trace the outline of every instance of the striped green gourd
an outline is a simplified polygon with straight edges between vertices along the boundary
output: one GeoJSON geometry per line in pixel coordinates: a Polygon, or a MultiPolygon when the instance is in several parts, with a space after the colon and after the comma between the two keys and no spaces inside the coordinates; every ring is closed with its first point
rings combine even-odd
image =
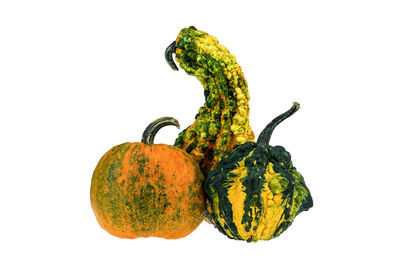
{"type": "Polygon", "coordinates": [[[298,110],[300,104],[294,103],[293,107],[273,120],[261,133],[256,143],[251,141],[237,146],[226,156],[220,161],[216,168],[208,173],[204,186],[208,201],[209,220],[224,234],[233,239],[249,241],[268,240],[279,235],[288,228],[299,213],[312,207],[313,203],[310,192],[305,184],[302,176],[292,164],[291,155],[281,146],[269,146],[269,140],[274,129],[277,125],[298,110]]]}

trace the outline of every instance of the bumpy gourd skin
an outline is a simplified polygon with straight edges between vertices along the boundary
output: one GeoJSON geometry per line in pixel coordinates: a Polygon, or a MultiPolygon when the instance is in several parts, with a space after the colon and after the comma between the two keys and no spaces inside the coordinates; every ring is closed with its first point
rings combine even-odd
{"type": "Polygon", "coordinates": [[[178,135],[175,146],[184,149],[198,161],[203,172],[206,173],[214,168],[221,158],[232,150],[234,145],[241,144],[250,140],[254,140],[254,134],[249,125],[249,95],[246,81],[240,67],[237,63],[235,56],[231,55],[227,49],[214,37],[193,27],[189,27],[181,31],[175,43],[176,49],[176,61],[180,63],[180,67],[185,70],[187,74],[194,76],[203,84],[206,102],[199,110],[194,123],[178,135]]]}
{"type": "Polygon", "coordinates": [[[278,236],[290,226],[294,219],[300,212],[305,211],[312,207],[313,203],[311,196],[302,176],[293,166],[290,154],[281,146],[270,146],[262,147],[253,142],[246,142],[236,148],[218,164],[216,168],[209,173],[204,185],[210,211],[209,218],[219,230],[230,238],[249,241],[268,240],[278,236]]]}

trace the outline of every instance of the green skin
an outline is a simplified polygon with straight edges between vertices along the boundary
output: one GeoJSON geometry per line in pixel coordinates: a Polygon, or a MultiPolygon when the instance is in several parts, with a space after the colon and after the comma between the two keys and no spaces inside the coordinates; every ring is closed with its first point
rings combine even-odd
{"type": "Polygon", "coordinates": [[[172,59],[172,53],[176,53],[176,60],[187,74],[195,76],[204,86],[205,103],[199,110],[194,123],[189,127],[180,133],[174,145],[185,150],[199,162],[202,170],[205,174],[216,165],[222,157],[230,152],[234,145],[255,139],[253,133],[249,126],[248,114],[249,110],[248,104],[249,96],[247,88],[247,83],[235,58],[226,48],[219,44],[217,39],[204,32],[196,30],[193,26],[182,30],[176,41],[167,48],[166,55],[167,61],[173,69],[178,70],[172,59]]]}
{"type": "Polygon", "coordinates": [[[282,194],[282,201],[280,205],[284,210],[282,215],[283,221],[274,231],[273,235],[267,239],[277,237],[289,227],[298,214],[309,209],[313,206],[313,200],[301,174],[293,166],[290,153],[281,146],[272,146],[268,144],[274,128],[281,122],[296,112],[299,108],[299,103],[294,103],[293,107],[273,120],[262,132],[256,143],[248,142],[235,147],[231,153],[222,159],[215,169],[208,173],[204,186],[205,191],[211,207],[209,218],[220,231],[231,238],[250,242],[259,240],[258,234],[246,239],[239,235],[238,226],[247,233],[257,233],[257,227],[267,223],[268,218],[262,215],[268,208],[268,200],[263,198],[263,187],[267,184],[271,192],[275,194],[282,194]],[[233,209],[228,193],[232,186],[240,186],[245,194],[243,210],[238,211],[233,209]],[[247,172],[245,177],[239,177],[235,178],[236,174],[232,171],[239,168],[239,162],[244,162],[247,172]],[[268,164],[272,165],[276,180],[268,180],[268,164]],[[234,217],[241,217],[241,225],[237,225],[234,221],[234,217]]]}
{"type": "MultiPolygon", "coordinates": [[[[264,184],[270,182],[262,175],[267,172],[267,164],[272,162],[274,171],[280,174],[280,178],[279,183],[271,184],[269,186],[272,192],[279,192],[283,194],[283,199],[282,206],[289,204],[289,208],[286,208],[283,214],[284,221],[275,231],[273,237],[277,237],[289,227],[298,214],[311,208],[313,204],[313,200],[301,174],[293,167],[290,154],[282,146],[273,146],[261,147],[253,142],[247,142],[235,148],[235,149],[217,165],[216,169],[209,172],[204,185],[206,195],[212,207],[217,200],[218,205],[218,209],[211,212],[210,219],[217,228],[226,235],[231,238],[227,233],[228,231],[233,238],[239,240],[244,239],[238,234],[237,227],[233,221],[232,204],[228,198],[228,190],[231,185],[229,173],[236,168],[237,164],[244,159],[248,174],[241,182],[247,197],[244,201],[244,212],[242,224],[245,225],[246,231],[255,231],[258,229],[250,229],[253,220],[258,225],[262,222],[262,213],[254,213],[252,208],[256,207],[260,210],[264,210],[266,205],[266,200],[261,197],[261,190],[264,184]],[[217,215],[223,218],[226,224],[223,227],[216,218],[217,215]]],[[[248,238],[247,242],[256,241],[248,238]]]]}

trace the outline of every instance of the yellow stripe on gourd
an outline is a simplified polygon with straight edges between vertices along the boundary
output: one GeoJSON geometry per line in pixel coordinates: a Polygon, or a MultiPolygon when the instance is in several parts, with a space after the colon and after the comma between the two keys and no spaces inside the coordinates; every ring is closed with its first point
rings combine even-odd
{"type": "Polygon", "coordinates": [[[274,194],[271,190],[269,186],[271,182],[277,179],[280,175],[273,170],[273,165],[270,161],[267,166],[266,171],[264,175],[267,181],[268,182],[264,184],[261,196],[264,201],[264,205],[263,214],[261,215],[260,224],[257,229],[257,238],[253,238],[253,240],[266,239],[272,238],[277,228],[283,223],[284,219],[282,215],[284,212],[284,205],[282,205],[282,193],[274,194]]]}
{"type": "Polygon", "coordinates": [[[233,221],[237,228],[238,233],[241,238],[246,239],[249,237],[249,233],[245,231],[243,224],[242,226],[242,221],[244,213],[244,202],[246,197],[246,193],[244,192],[245,188],[242,183],[243,178],[247,176],[247,170],[244,164],[244,159],[239,163],[240,167],[236,168],[232,173],[238,176],[229,178],[232,183],[228,190],[228,199],[232,206],[232,211],[233,221]]]}
{"type": "MultiPolygon", "coordinates": [[[[258,231],[257,235],[257,239],[268,239],[272,238],[276,230],[280,225],[284,221],[282,216],[284,209],[281,204],[280,201],[274,201],[275,195],[271,192],[269,188],[268,183],[266,183],[263,188],[264,192],[263,198],[266,204],[263,210],[263,214],[262,214],[258,231]]],[[[278,200],[281,198],[277,197],[278,200]]]]}

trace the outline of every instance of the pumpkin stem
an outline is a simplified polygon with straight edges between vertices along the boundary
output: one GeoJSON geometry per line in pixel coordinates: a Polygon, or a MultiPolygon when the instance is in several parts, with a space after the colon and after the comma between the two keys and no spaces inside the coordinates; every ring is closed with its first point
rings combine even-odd
{"type": "Polygon", "coordinates": [[[263,130],[260,134],[257,140],[257,144],[258,146],[262,146],[264,147],[269,145],[269,142],[272,134],[276,126],[286,119],[292,115],[300,108],[300,104],[296,102],[294,102],[292,107],[287,111],[278,116],[269,123],[263,130]]]}
{"type": "Polygon", "coordinates": [[[176,49],[175,41],[174,41],[166,48],[165,53],[165,58],[168,64],[173,70],[178,71],[178,68],[175,63],[173,59],[172,54],[175,53],[176,49]]]}
{"type": "Polygon", "coordinates": [[[179,130],[180,126],[179,123],[175,118],[169,117],[162,117],[160,118],[155,120],[148,125],[144,131],[142,135],[142,140],[140,141],[146,145],[152,145],[154,141],[154,138],[157,132],[163,127],[167,125],[175,125],[179,130]]]}

